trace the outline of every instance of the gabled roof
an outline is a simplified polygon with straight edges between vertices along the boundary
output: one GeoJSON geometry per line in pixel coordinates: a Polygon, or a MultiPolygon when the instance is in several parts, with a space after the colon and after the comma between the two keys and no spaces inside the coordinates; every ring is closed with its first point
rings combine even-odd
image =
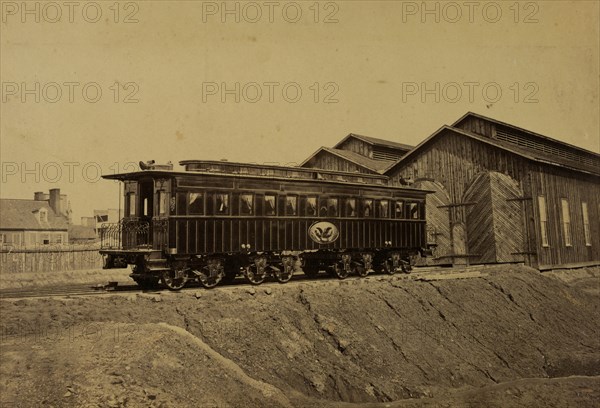
{"type": "Polygon", "coordinates": [[[381,174],[385,170],[394,163],[394,161],[382,160],[374,160],[360,154],[347,150],[324,147],[321,147],[298,166],[303,167],[312,159],[322,152],[328,153],[350,162],[372,172],[381,174]]]}
{"type": "Polygon", "coordinates": [[[504,122],[491,118],[469,111],[455,122],[452,125],[452,127],[456,127],[462,122],[468,118],[472,117],[487,121],[495,124],[507,127],[526,134],[535,138],[538,138],[542,140],[557,144],[562,145],[568,148],[576,150],[582,152],[586,154],[591,154],[600,157],[600,154],[591,151],[547,136],[504,122]]]}
{"type": "Polygon", "coordinates": [[[371,145],[373,145],[385,147],[398,150],[407,151],[412,150],[413,146],[408,145],[392,141],[361,135],[350,133],[333,147],[336,149],[346,141],[350,138],[355,138],[363,141],[371,145]]]}
{"type": "Polygon", "coordinates": [[[0,229],[21,230],[60,230],[67,231],[68,225],[66,217],[60,215],[56,215],[49,205],[47,201],[40,201],[25,199],[0,199],[0,229]],[[47,222],[40,222],[35,213],[41,209],[47,210],[47,222]]]}
{"type": "Polygon", "coordinates": [[[591,174],[596,175],[600,175],[600,169],[559,157],[542,152],[525,149],[510,143],[482,136],[465,130],[444,125],[396,162],[383,172],[386,174],[395,169],[402,164],[407,162],[410,158],[420,151],[433,140],[443,135],[447,131],[479,141],[536,162],[591,174]]]}

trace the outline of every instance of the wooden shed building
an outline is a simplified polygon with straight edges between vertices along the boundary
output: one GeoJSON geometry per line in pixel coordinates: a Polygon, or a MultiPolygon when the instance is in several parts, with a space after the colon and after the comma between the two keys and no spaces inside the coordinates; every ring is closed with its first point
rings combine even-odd
{"type": "Polygon", "coordinates": [[[499,121],[469,112],[451,126],[444,126],[402,157],[384,173],[393,179],[414,179],[413,186],[434,191],[428,196],[427,213],[429,240],[437,244],[434,260],[439,264],[491,263],[522,262],[543,269],[560,266],[572,266],[599,263],[600,256],[600,155],[590,151],[499,121]]]}
{"type": "Polygon", "coordinates": [[[319,168],[329,170],[370,174],[382,174],[399,159],[413,148],[412,146],[367,136],[359,135],[350,133],[332,148],[322,147],[305,160],[300,166],[310,168],[319,168]]]}

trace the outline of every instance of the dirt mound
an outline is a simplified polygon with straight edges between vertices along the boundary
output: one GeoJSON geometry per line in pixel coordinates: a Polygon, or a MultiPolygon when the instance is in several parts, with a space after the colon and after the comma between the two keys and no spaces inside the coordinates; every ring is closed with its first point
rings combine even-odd
{"type": "Polygon", "coordinates": [[[543,401],[536,394],[574,396],[573,388],[581,387],[576,396],[590,406],[599,395],[597,378],[548,380],[553,377],[600,375],[600,339],[598,298],[595,294],[524,267],[497,267],[468,272],[465,279],[438,276],[419,280],[403,277],[384,277],[362,280],[301,282],[255,287],[231,287],[175,293],[120,295],[71,299],[33,299],[2,302],[2,402],[25,400],[36,406],[45,403],[62,406],[180,406],[345,406],[344,402],[378,403],[396,401],[391,406],[454,406],[459,402],[478,407],[478,398],[490,399],[486,406],[504,406],[503,402],[543,401]]]}
{"type": "Polygon", "coordinates": [[[27,354],[16,353],[15,347],[8,346],[4,352],[2,374],[8,381],[3,385],[11,389],[19,389],[12,399],[3,402],[2,406],[38,406],[47,404],[65,406],[148,406],[152,407],[179,406],[219,407],[238,406],[242,400],[246,407],[262,407],[265,400],[269,400],[272,407],[288,407],[292,405],[278,389],[249,377],[233,362],[224,358],[204,343],[181,328],[162,323],[157,325],[142,325],[102,323],[90,325],[77,325],[69,328],[66,332],[40,336],[27,354]],[[228,384],[227,392],[218,392],[224,383],[228,384]],[[50,378],[39,377],[43,373],[50,378]]]}

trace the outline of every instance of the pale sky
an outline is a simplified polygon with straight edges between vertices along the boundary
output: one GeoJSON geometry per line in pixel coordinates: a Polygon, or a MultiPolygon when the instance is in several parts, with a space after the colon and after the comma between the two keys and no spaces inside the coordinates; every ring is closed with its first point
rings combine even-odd
{"type": "Polygon", "coordinates": [[[233,161],[299,163],[321,146],[332,146],[350,132],[416,145],[444,124],[450,124],[469,110],[597,152],[600,151],[599,86],[599,2],[593,1],[486,2],[427,2],[382,1],[296,2],[228,2],[229,15],[223,2],[181,1],[146,1],[130,2],[96,1],[91,7],[77,1],[72,11],[61,1],[58,8],[31,1],[25,11],[22,2],[2,2],[0,45],[2,93],[0,120],[1,198],[32,198],[33,192],[58,187],[70,197],[75,223],[95,209],[116,208],[118,191],[113,181],[98,180],[97,170],[107,174],[127,170],[127,163],[153,159],[160,162],[194,159],[226,159],[233,161]]]}

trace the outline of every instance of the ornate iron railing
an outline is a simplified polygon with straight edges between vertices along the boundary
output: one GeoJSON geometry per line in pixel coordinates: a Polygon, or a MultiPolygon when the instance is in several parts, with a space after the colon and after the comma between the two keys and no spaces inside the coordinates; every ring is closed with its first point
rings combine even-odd
{"type": "Polygon", "coordinates": [[[150,225],[148,221],[142,221],[134,219],[123,219],[116,223],[103,223],[100,230],[101,244],[101,249],[128,249],[149,248],[152,246],[150,225]]]}

